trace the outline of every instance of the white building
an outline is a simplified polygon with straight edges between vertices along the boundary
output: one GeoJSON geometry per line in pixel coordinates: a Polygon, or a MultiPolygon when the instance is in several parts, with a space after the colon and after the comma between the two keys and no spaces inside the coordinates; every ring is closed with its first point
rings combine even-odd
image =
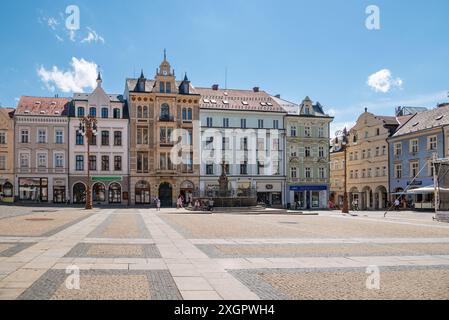
{"type": "Polygon", "coordinates": [[[283,118],[286,113],[267,93],[255,88],[251,90],[224,90],[215,85],[211,88],[196,88],[195,91],[201,95],[200,108],[201,134],[201,157],[200,192],[206,196],[217,191],[219,185],[218,180],[222,172],[223,163],[228,175],[230,194],[236,196],[243,196],[249,193],[257,193],[258,202],[278,207],[285,205],[285,177],[283,161],[285,135],[283,118]]]}
{"type": "Polygon", "coordinates": [[[103,90],[101,75],[99,75],[97,81],[97,87],[91,94],[78,93],[74,95],[70,111],[69,129],[70,145],[69,151],[70,157],[69,178],[70,186],[71,202],[76,204],[85,203],[85,197],[88,180],[87,171],[89,164],[91,177],[92,197],[94,204],[128,204],[129,195],[128,134],[128,111],[122,95],[114,94],[108,94],[103,90]],[[87,139],[78,132],[81,118],[88,115],[97,118],[97,134],[93,139],[90,148],[90,159],[87,158],[87,139]]]}

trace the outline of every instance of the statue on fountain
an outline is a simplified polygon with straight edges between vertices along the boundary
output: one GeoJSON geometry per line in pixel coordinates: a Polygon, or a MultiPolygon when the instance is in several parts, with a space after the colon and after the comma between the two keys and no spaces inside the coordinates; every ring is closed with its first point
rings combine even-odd
{"type": "Polygon", "coordinates": [[[219,179],[219,196],[222,197],[227,197],[228,195],[228,178],[226,172],[226,164],[223,160],[221,167],[222,167],[222,171],[221,175],[219,179]]]}

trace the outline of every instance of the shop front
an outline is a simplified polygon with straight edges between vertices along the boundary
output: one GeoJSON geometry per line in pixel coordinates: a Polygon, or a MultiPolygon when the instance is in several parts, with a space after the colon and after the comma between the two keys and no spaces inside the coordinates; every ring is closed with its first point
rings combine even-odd
{"type": "Polygon", "coordinates": [[[269,206],[276,207],[282,207],[283,203],[282,202],[282,182],[257,182],[257,203],[262,204],[269,206]]]}
{"type": "Polygon", "coordinates": [[[306,185],[302,186],[290,186],[290,193],[294,195],[290,197],[290,204],[291,208],[300,209],[323,209],[327,207],[327,193],[328,187],[325,185],[321,185],[309,186],[306,185]]]}
{"type": "Polygon", "coordinates": [[[40,202],[48,202],[48,178],[18,178],[19,188],[19,201],[40,202]]]}
{"type": "Polygon", "coordinates": [[[67,199],[66,188],[66,179],[54,179],[53,182],[53,203],[57,204],[61,204],[66,203],[67,199]]]}
{"type": "Polygon", "coordinates": [[[14,201],[14,192],[13,185],[8,179],[4,179],[0,178],[0,202],[9,203],[15,202],[14,201]]]}

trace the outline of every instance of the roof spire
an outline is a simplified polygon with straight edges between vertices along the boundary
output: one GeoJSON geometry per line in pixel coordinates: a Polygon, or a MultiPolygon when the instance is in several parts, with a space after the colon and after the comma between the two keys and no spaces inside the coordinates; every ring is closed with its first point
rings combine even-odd
{"type": "Polygon", "coordinates": [[[185,72],[184,82],[185,81],[189,81],[187,76],[187,72],[185,72]]]}
{"type": "Polygon", "coordinates": [[[101,72],[99,71],[98,70],[98,75],[96,81],[98,85],[99,86],[100,86],[102,82],[101,72]]]}
{"type": "Polygon", "coordinates": [[[166,56],[166,50],[164,47],[164,61],[167,61],[166,56]]]}
{"type": "Polygon", "coordinates": [[[143,69],[141,69],[141,72],[140,79],[144,79],[145,77],[144,76],[143,69]]]}

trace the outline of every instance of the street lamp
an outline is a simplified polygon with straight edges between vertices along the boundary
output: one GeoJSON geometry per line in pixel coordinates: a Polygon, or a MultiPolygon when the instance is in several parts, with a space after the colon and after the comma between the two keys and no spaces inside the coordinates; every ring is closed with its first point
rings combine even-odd
{"type": "Polygon", "coordinates": [[[336,134],[335,144],[338,144],[338,138],[341,137],[341,145],[344,150],[344,189],[343,204],[342,213],[344,214],[348,214],[349,212],[348,194],[347,191],[347,153],[348,137],[348,133],[346,127],[341,131],[337,131],[336,134]]]}
{"type": "Polygon", "coordinates": [[[80,119],[80,123],[77,132],[87,139],[87,173],[88,177],[86,193],[86,199],[85,210],[92,210],[91,182],[90,173],[90,145],[94,136],[97,136],[98,132],[97,131],[97,119],[89,115],[80,119]]]}

